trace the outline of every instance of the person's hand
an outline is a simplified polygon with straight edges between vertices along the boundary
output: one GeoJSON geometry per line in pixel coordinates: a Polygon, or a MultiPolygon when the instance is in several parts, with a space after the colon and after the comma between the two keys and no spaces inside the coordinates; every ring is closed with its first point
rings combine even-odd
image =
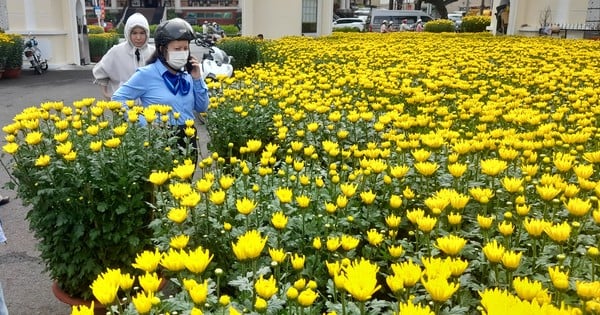
{"type": "Polygon", "coordinates": [[[107,87],[106,85],[101,87],[102,89],[103,95],[106,101],[107,100],[111,100],[112,95],[113,94],[109,93],[108,86],[107,87]]]}
{"type": "Polygon", "coordinates": [[[202,71],[200,63],[194,56],[191,56],[189,62],[192,66],[192,70],[190,73],[192,76],[194,80],[198,80],[202,78],[202,71]]]}

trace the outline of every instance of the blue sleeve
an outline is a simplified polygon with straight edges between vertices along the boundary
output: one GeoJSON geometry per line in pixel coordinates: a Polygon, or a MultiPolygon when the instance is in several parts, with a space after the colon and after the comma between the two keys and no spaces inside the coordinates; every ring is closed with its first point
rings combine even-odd
{"type": "Polygon", "coordinates": [[[135,100],[141,97],[145,93],[146,89],[144,82],[146,81],[144,73],[137,70],[128,81],[123,84],[113,95],[111,99],[115,101],[120,101],[125,105],[126,100],[135,100]]]}
{"type": "Polygon", "coordinates": [[[194,110],[199,113],[204,112],[208,109],[209,99],[208,89],[203,79],[193,80],[194,102],[194,110]]]}

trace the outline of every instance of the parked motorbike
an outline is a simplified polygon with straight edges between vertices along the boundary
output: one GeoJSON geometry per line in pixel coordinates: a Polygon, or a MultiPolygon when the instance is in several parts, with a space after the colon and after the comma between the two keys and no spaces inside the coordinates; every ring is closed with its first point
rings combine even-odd
{"type": "Polygon", "coordinates": [[[218,75],[223,75],[230,78],[233,74],[233,67],[231,64],[233,57],[229,56],[226,52],[216,46],[214,40],[210,37],[197,33],[196,35],[195,44],[206,49],[206,51],[202,58],[202,67],[205,78],[216,79],[218,75]]]}
{"type": "Polygon", "coordinates": [[[35,36],[29,35],[29,38],[25,42],[25,46],[24,53],[27,59],[31,64],[31,68],[33,68],[36,74],[41,74],[48,69],[48,64],[46,59],[42,57],[42,53],[38,46],[38,42],[35,38],[35,36]]]}

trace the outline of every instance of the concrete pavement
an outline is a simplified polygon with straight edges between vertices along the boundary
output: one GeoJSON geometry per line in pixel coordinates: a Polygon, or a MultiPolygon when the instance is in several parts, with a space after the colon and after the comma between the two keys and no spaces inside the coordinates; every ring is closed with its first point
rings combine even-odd
{"type": "MultiPolygon", "coordinates": [[[[44,266],[36,249],[37,242],[29,230],[28,223],[25,219],[28,208],[23,206],[20,200],[16,198],[14,191],[3,188],[4,184],[9,181],[9,177],[5,169],[0,169],[0,195],[10,196],[11,200],[8,204],[0,206],[0,220],[2,220],[4,231],[8,240],[6,244],[0,244],[0,282],[2,286],[10,315],[65,315],[70,314],[70,307],[55,298],[51,290],[52,281],[44,271],[44,266]]],[[[0,126],[4,126],[10,123],[15,115],[27,107],[36,106],[45,101],[62,101],[66,104],[70,104],[74,101],[87,97],[94,97],[101,100],[102,95],[98,86],[93,84],[93,79],[90,66],[69,66],[58,69],[52,69],[41,75],[35,75],[33,70],[24,68],[19,79],[0,79],[0,126]]],[[[207,137],[205,128],[198,126],[203,156],[206,156],[206,141],[207,137]]],[[[2,136],[0,140],[0,147],[6,143],[2,136]]],[[[6,163],[9,159],[5,156],[1,160],[6,163]]]]}

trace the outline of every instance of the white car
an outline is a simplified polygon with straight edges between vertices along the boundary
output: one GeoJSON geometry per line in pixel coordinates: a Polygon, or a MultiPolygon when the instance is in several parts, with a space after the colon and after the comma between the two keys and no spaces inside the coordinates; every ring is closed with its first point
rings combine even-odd
{"type": "Polygon", "coordinates": [[[462,14],[459,14],[451,13],[449,14],[448,15],[448,19],[454,22],[455,23],[456,31],[460,31],[461,26],[462,22],[462,18],[463,18],[462,14]]]}
{"type": "Polygon", "coordinates": [[[339,18],[332,23],[332,28],[333,30],[345,28],[350,28],[355,29],[361,32],[365,31],[365,22],[360,18],[339,18]]]}

